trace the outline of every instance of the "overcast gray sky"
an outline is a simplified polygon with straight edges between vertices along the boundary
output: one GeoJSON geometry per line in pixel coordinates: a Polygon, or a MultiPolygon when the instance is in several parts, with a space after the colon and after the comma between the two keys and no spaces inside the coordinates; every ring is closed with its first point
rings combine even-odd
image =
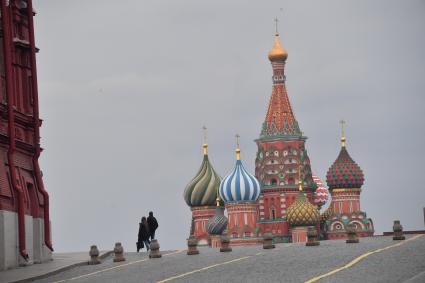
{"type": "Polygon", "coordinates": [[[390,230],[394,219],[400,219],[405,229],[425,229],[421,210],[425,203],[424,175],[425,113],[425,1],[250,1],[168,1],[35,0],[36,16],[36,41],[40,51],[37,58],[41,117],[45,120],[42,127],[42,166],[46,188],[50,194],[54,246],[58,252],[87,250],[92,243],[103,249],[111,249],[116,241],[122,241],[126,250],[135,250],[139,218],[152,209],[160,222],[157,234],[163,249],[185,248],[191,216],[182,196],[185,187],[201,164],[202,125],[209,127],[210,158],[217,172],[223,177],[234,165],[234,136],[237,131],[241,137],[242,159],[252,173],[257,145],[252,141],[258,138],[271,92],[271,67],[266,54],[273,44],[274,28],[273,18],[278,16],[281,37],[289,55],[286,68],[288,94],[301,128],[308,137],[307,145],[314,172],[324,180],[326,172],[339,153],[340,118],[346,120],[347,147],[352,157],[363,169],[366,180],[361,197],[362,208],[374,221],[377,233],[390,230]]]}

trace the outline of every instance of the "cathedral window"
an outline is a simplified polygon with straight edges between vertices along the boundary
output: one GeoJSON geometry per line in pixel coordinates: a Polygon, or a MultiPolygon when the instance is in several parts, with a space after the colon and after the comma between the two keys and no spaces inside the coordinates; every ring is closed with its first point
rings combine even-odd
{"type": "Polygon", "coordinates": [[[279,152],[278,151],[274,151],[274,154],[277,158],[279,156],[279,152]]]}
{"type": "Polygon", "coordinates": [[[272,186],[277,185],[277,180],[275,179],[271,179],[271,182],[270,183],[272,186]]]}

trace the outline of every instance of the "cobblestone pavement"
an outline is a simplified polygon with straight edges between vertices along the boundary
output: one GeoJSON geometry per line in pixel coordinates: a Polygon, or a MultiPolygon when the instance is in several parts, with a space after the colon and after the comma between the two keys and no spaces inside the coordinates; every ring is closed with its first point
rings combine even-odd
{"type": "Polygon", "coordinates": [[[278,244],[274,250],[263,250],[262,246],[240,247],[234,247],[232,253],[220,253],[217,249],[200,248],[201,255],[187,256],[185,251],[169,252],[163,252],[163,257],[159,259],[148,259],[147,254],[126,253],[127,262],[121,263],[113,263],[111,257],[100,265],[78,267],[36,282],[179,282],[304,282],[310,279],[316,279],[320,282],[402,282],[410,280],[409,282],[424,282],[425,274],[425,235],[396,246],[370,254],[365,254],[402,242],[394,242],[391,237],[360,238],[360,244],[347,244],[343,241],[322,241],[319,247],[307,247],[301,244],[278,244]],[[329,276],[320,279],[319,276],[349,264],[349,267],[329,276]],[[349,263],[360,256],[365,257],[354,264],[349,263]]]}

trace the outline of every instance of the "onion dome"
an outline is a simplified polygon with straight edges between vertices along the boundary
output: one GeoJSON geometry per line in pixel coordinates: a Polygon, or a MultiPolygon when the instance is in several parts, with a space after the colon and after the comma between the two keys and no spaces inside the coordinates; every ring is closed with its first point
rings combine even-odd
{"type": "Polygon", "coordinates": [[[320,207],[324,205],[328,199],[329,197],[329,193],[326,187],[323,186],[322,182],[318,176],[313,175],[312,178],[317,187],[316,191],[315,189],[314,202],[315,204],[320,207]]]}
{"type": "Polygon", "coordinates": [[[224,207],[220,206],[219,199],[218,197],[217,202],[216,212],[215,215],[208,221],[207,230],[210,235],[221,235],[223,232],[227,227],[228,220],[226,216],[224,214],[224,207]]]}
{"type": "Polygon", "coordinates": [[[275,43],[273,47],[269,52],[268,55],[268,57],[271,62],[278,61],[284,61],[287,59],[288,55],[288,53],[285,48],[281,47],[279,39],[279,33],[276,32],[275,37],[275,43]]]}
{"type": "Polygon", "coordinates": [[[238,144],[236,151],[236,164],[234,168],[222,181],[220,185],[220,191],[219,191],[221,199],[225,202],[254,202],[258,199],[260,192],[260,186],[258,181],[253,175],[246,171],[240,159],[240,149],[238,144]]]}
{"type": "Polygon", "coordinates": [[[286,218],[288,223],[293,226],[314,226],[318,223],[320,219],[320,215],[318,209],[305,198],[304,192],[300,191],[295,201],[288,209],[286,218]]]}
{"type": "MultiPolygon", "coordinates": [[[[318,222],[319,224],[320,216],[318,209],[312,204],[307,200],[302,190],[302,185],[301,176],[299,176],[299,193],[294,203],[288,208],[286,218],[288,223],[292,226],[315,226],[318,222]]],[[[299,172],[300,175],[300,169],[299,172]]]]}
{"type": "MultiPolygon", "coordinates": [[[[358,164],[351,158],[347,150],[345,145],[345,141],[344,130],[342,130],[341,144],[342,144],[341,150],[336,160],[329,169],[327,173],[327,179],[326,177],[327,184],[330,190],[337,188],[360,188],[363,184],[364,180],[364,176],[362,171],[358,164]]],[[[342,124],[344,123],[342,120],[342,124]]]]}
{"type": "Polygon", "coordinates": [[[332,202],[329,206],[320,216],[321,221],[325,221],[329,219],[333,213],[333,209],[332,208],[333,206],[332,202]]]}
{"type": "Polygon", "coordinates": [[[204,154],[203,161],[200,168],[195,176],[188,184],[185,189],[184,194],[184,198],[188,206],[192,207],[203,206],[214,206],[218,189],[220,184],[221,178],[215,171],[209,161],[207,149],[208,149],[208,145],[204,143],[204,154]]]}

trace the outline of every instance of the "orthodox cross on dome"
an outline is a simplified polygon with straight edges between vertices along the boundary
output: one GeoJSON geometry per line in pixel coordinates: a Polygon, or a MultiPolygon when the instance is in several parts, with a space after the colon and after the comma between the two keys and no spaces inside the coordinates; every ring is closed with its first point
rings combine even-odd
{"type": "Polygon", "coordinates": [[[275,22],[275,32],[277,36],[278,34],[278,21],[279,21],[277,17],[276,16],[274,20],[275,22]]]}
{"type": "Polygon", "coordinates": [[[208,154],[208,150],[207,135],[207,130],[206,126],[204,126],[202,127],[203,131],[203,143],[204,155],[207,155],[208,154]]]}
{"type": "Polygon", "coordinates": [[[205,126],[202,127],[203,131],[203,138],[204,144],[207,144],[207,127],[205,126]]]}
{"type": "Polygon", "coordinates": [[[341,146],[344,147],[346,146],[346,140],[345,136],[344,125],[347,123],[343,120],[344,119],[340,120],[341,128],[341,146]]]}
{"type": "Polygon", "coordinates": [[[240,160],[240,146],[239,141],[240,135],[238,134],[235,135],[236,141],[236,159],[239,160],[240,160]]]}
{"type": "Polygon", "coordinates": [[[299,190],[301,193],[303,189],[302,186],[302,182],[301,167],[301,161],[298,168],[298,180],[299,190]]]}

